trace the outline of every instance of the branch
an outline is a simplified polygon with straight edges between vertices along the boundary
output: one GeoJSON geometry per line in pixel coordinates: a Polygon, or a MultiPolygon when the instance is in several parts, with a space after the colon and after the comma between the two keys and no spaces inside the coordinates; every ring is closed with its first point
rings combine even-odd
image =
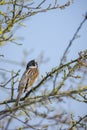
{"type": "MultiPolygon", "coordinates": [[[[60,72],[60,70],[67,66],[69,66],[69,65],[79,61],[83,58],[80,57],[74,60],[72,60],[72,61],[60,66],[61,67],[57,67],[50,72],[49,71],[45,77],[44,75],[44,77],[39,83],[36,87],[33,88],[33,91],[32,89],[28,92],[26,94],[22,99],[23,100],[27,97],[28,97],[31,92],[33,92],[39,88],[47,79],[57,72],[60,72]]],[[[84,58],[87,59],[87,55],[84,55],[84,58]]]]}
{"type": "Polygon", "coordinates": [[[67,7],[71,4],[71,2],[67,0],[67,2],[61,5],[59,5],[57,4],[57,0],[53,0],[55,1],[53,2],[46,3],[46,0],[40,0],[42,1],[38,4],[37,2],[33,1],[34,2],[30,1],[29,2],[25,1],[19,1],[16,0],[12,1],[4,1],[6,2],[1,1],[0,4],[0,5],[5,7],[6,9],[5,13],[4,11],[3,13],[3,8],[0,12],[1,18],[0,38],[0,42],[2,45],[5,41],[5,43],[9,41],[9,42],[16,43],[15,40],[14,36],[13,38],[14,30],[12,29],[16,29],[17,25],[21,26],[20,25],[19,23],[24,20],[26,20],[26,18],[33,16],[39,13],[45,12],[56,9],[63,9],[67,7]],[[47,3],[47,7],[46,5],[47,3]],[[32,6],[33,4],[33,8],[32,6]],[[9,12],[11,13],[8,13],[9,12]]]}
{"type": "MultiPolygon", "coordinates": [[[[34,130],[39,130],[34,127],[28,124],[27,122],[23,121],[15,116],[16,115],[7,115],[10,116],[12,118],[13,118],[25,125],[29,128],[32,128],[34,130]]],[[[8,126],[4,129],[7,130],[9,130],[7,128],[8,126]]]]}
{"type": "MultiPolygon", "coordinates": [[[[81,93],[79,92],[83,92],[87,91],[87,88],[83,87],[85,88],[80,88],[79,90],[75,89],[70,91],[60,92],[58,94],[52,93],[46,94],[48,95],[40,96],[36,96],[32,98],[30,97],[29,96],[28,101],[26,101],[22,104],[20,104],[20,105],[13,108],[9,107],[11,108],[0,111],[0,116],[5,114],[6,116],[3,116],[3,118],[1,116],[0,121],[2,119],[9,115],[8,113],[10,113],[14,112],[18,110],[22,110],[21,109],[25,107],[23,106],[27,107],[25,106],[29,106],[36,103],[37,101],[37,103],[51,99],[55,98],[64,97],[71,97],[71,95],[81,93]]],[[[0,105],[14,102],[17,100],[15,99],[13,100],[9,100],[6,102],[5,100],[4,102],[0,103],[0,105]]],[[[23,100],[22,98],[21,101],[23,100]]]]}
{"type": "MultiPolygon", "coordinates": [[[[78,62],[83,59],[83,57],[80,57],[76,59],[69,62],[65,64],[60,66],[61,67],[56,67],[53,69],[52,70],[52,71],[47,73],[46,76],[44,76],[42,80],[32,89],[26,93],[26,94],[22,99],[21,97],[20,101],[24,101],[30,94],[31,93],[38,89],[43,83],[44,85],[44,81],[45,83],[47,79],[57,72],[61,72],[59,71],[66,67],[76,62],[78,62]]],[[[0,102],[0,105],[8,103],[11,103],[16,101],[16,99],[11,99],[13,100],[7,100],[6,102],[6,100],[2,102],[0,102]]],[[[87,54],[84,55],[84,59],[87,59],[87,54]]]]}
{"type": "Polygon", "coordinates": [[[87,18],[87,13],[85,13],[85,17],[84,18],[77,29],[69,43],[63,54],[62,58],[61,59],[60,65],[61,65],[66,56],[67,53],[69,49],[73,43],[73,42],[76,38],[78,34],[78,33],[82,27],[82,25],[86,22],[87,18]]]}
{"type": "MultiPolygon", "coordinates": [[[[87,18],[87,13],[85,13],[85,17],[84,18],[77,29],[69,43],[67,47],[64,52],[59,65],[60,67],[62,65],[68,51],[72,45],[74,40],[75,40],[77,35],[82,27],[82,25],[86,22],[87,18]]],[[[56,73],[54,80],[54,86],[55,88],[56,78],[57,80],[58,73],[56,73]]]]}
{"type": "Polygon", "coordinates": [[[86,115],[82,117],[80,117],[80,119],[73,124],[69,129],[70,130],[74,130],[72,129],[80,123],[80,122],[86,118],[87,118],[87,115],[86,115]]]}
{"type": "MultiPolygon", "coordinates": [[[[5,84],[1,85],[0,86],[0,87],[4,87],[12,80],[19,75],[20,70],[18,70],[18,72],[8,80],[5,84]]],[[[3,70],[3,69],[2,68],[2,70],[3,70]]]]}

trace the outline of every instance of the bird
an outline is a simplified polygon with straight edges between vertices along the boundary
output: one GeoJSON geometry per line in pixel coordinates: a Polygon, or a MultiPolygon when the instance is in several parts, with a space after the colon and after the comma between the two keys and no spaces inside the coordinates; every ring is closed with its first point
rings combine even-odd
{"type": "Polygon", "coordinates": [[[38,63],[34,60],[30,60],[32,61],[29,61],[26,67],[26,69],[21,78],[19,82],[18,91],[18,93],[16,101],[16,106],[17,106],[20,100],[22,94],[26,92],[28,88],[32,86],[36,79],[38,78],[39,74],[38,63]]]}

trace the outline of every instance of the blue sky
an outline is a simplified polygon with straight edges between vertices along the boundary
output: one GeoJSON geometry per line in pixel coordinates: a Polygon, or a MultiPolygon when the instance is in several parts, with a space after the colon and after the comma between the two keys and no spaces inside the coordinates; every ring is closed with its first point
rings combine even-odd
{"type": "MultiPolygon", "coordinates": [[[[33,54],[28,57],[27,62],[29,59],[36,58],[40,53],[42,50],[45,54],[45,56],[50,58],[50,62],[55,64],[56,65],[60,59],[63,53],[69,42],[76,30],[80,23],[83,19],[84,18],[83,16],[85,13],[87,8],[86,4],[87,2],[86,0],[80,1],[82,0],[76,0],[78,1],[74,1],[74,3],[69,7],[63,10],[56,10],[50,11],[46,13],[41,13],[29,18],[25,21],[26,27],[22,27],[15,32],[15,37],[21,37],[24,39],[20,40],[20,43],[23,43],[23,46],[17,46],[10,43],[10,47],[9,44],[8,44],[0,49],[0,51],[4,53],[7,60],[8,58],[11,59],[16,58],[17,61],[21,61],[22,55],[22,50],[26,49],[28,51],[32,49],[34,50],[33,54]],[[12,56],[9,54],[13,54],[12,56]]],[[[87,28],[86,30],[87,23],[85,23],[82,28],[79,34],[81,37],[74,41],[74,42],[71,48],[70,49],[69,58],[75,58],[80,50],[84,50],[87,46],[86,42],[87,38],[86,39],[86,34],[87,28]],[[78,48],[76,47],[77,45],[78,47],[78,48]]],[[[53,67],[53,64],[52,65],[53,67]]]]}
{"type": "MultiPolygon", "coordinates": [[[[40,77],[46,73],[46,72],[50,71],[53,66],[57,66],[62,56],[65,49],[69,43],[70,40],[72,39],[73,35],[81,22],[84,18],[84,16],[87,11],[87,0],[75,0],[70,6],[65,9],[61,10],[60,9],[51,11],[45,13],[41,13],[27,19],[24,23],[25,25],[26,23],[26,27],[22,27],[18,29],[17,30],[15,33],[15,37],[22,37],[20,41],[20,43],[24,43],[23,44],[22,46],[18,46],[11,43],[8,43],[8,44],[1,47],[0,48],[0,53],[3,54],[5,59],[14,60],[20,63],[23,57],[23,53],[22,55],[23,50],[25,50],[29,51],[33,49],[33,51],[26,59],[26,63],[30,60],[38,57],[38,55],[42,52],[44,53],[44,57],[50,59],[48,63],[45,65],[44,63],[40,68],[40,77]]],[[[78,57],[78,52],[83,50],[87,49],[87,23],[86,21],[79,33],[80,38],[79,38],[74,41],[72,46],[69,51],[68,60],[71,60],[77,57],[78,57]]],[[[0,68],[4,68],[8,70],[13,70],[17,71],[18,69],[22,69],[21,74],[23,73],[24,69],[19,66],[12,64],[5,63],[1,61],[1,63],[0,68]]],[[[73,111],[77,111],[79,105],[79,113],[86,113],[87,111],[87,106],[86,104],[80,105],[80,104],[76,106],[77,102],[74,102],[72,106],[73,111]],[[83,110],[84,108],[85,106],[85,111],[83,110]]]]}

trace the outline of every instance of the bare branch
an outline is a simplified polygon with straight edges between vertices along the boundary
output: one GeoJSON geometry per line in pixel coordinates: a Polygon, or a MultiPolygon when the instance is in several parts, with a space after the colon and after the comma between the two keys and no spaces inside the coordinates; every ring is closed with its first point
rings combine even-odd
{"type": "Polygon", "coordinates": [[[0,83],[0,87],[5,87],[10,81],[11,83],[11,79],[12,80],[19,75],[20,70],[18,70],[18,72],[13,76],[4,84],[2,86],[0,83]]]}
{"type": "Polygon", "coordinates": [[[68,51],[73,43],[73,42],[76,38],[79,32],[83,25],[86,21],[87,20],[86,15],[84,18],[77,29],[69,43],[63,54],[62,58],[61,59],[60,65],[63,64],[63,60],[64,60],[68,51]]]}
{"type": "Polygon", "coordinates": [[[80,124],[80,122],[86,118],[87,118],[87,115],[86,115],[82,117],[81,116],[79,120],[75,122],[76,123],[72,125],[69,129],[70,130],[71,130],[76,126],[79,124],[80,124]]]}

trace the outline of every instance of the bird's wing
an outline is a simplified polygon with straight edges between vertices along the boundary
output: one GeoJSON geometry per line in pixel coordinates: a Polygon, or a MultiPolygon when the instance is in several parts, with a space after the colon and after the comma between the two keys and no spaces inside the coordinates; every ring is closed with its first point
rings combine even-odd
{"type": "Polygon", "coordinates": [[[26,86],[28,81],[29,75],[27,69],[22,76],[20,82],[19,81],[18,91],[22,90],[20,89],[25,89],[26,86]]]}

